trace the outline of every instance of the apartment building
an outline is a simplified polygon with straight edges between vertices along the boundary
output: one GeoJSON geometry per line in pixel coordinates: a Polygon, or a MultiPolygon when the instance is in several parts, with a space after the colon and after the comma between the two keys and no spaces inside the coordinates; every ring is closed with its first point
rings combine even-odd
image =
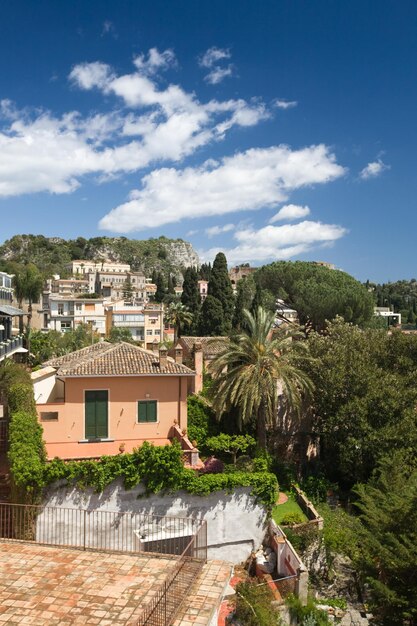
{"type": "Polygon", "coordinates": [[[0,361],[7,357],[19,352],[27,352],[22,346],[22,337],[16,336],[14,329],[18,324],[17,319],[23,315],[23,311],[13,306],[12,305],[13,297],[12,276],[4,272],[0,272],[0,361]]]}
{"type": "Polygon", "coordinates": [[[106,331],[106,321],[103,298],[92,299],[73,296],[64,296],[56,294],[48,294],[47,305],[43,310],[44,318],[44,330],[55,330],[61,332],[66,332],[75,328],[81,323],[90,325],[94,331],[104,336],[106,331]]]}
{"type": "Polygon", "coordinates": [[[146,278],[141,272],[121,272],[107,271],[102,271],[92,272],[88,274],[88,289],[89,293],[96,293],[100,296],[113,300],[118,300],[123,299],[131,303],[143,303],[147,300],[146,283],[146,278]]]}
{"type": "Polygon", "coordinates": [[[206,280],[199,280],[198,283],[199,292],[200,296],[201,302],[204,302],[208,294],[208,281],[206,280]]]}
{"type": "Polygon", "coordinates": [[[164,312],[163,305],[159,304],[150,304],[144,307],[126,307],[123,301],[106,305],[106,334],[109,335],[112,327],[121,328],[125,328],[129,330],[134,340],[143,343],[144,348],[152,349],[156,339],[159,344],[163,341],[164,325],[164,312]]]}
{"type": "Polygon", "coordinates": [[[86,275],[92,272],[102,271],[122,273],[126,273],[130,272],[130,266],[131,265],[108,261],[99,262],[86,260],[75,260],[67,264],[66,268],[73,276],[86,275]]]}

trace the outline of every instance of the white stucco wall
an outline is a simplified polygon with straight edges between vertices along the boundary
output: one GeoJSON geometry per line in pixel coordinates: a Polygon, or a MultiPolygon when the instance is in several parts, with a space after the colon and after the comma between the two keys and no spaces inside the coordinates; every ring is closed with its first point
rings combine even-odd
{"type": "Polygon", "coordinates": [[[31,376],[33,382],[35,402],[42,404],[48,402],[51,398],[52,393],[54,389],[56,381],[56,369],[51,367],[47,367],[33,372],[31,376]]]}
{"type": "Polygon", "coordinates": [[[255,503],[255,499],[250,494],[250,488],[239,488],[232,495],[221,491],[205,496],[195,496],[182,491],[171,495],[152,495],[144,498],[144,487],[140,485],[129,491],[124,490],[121,481],[116,480],[100,494],[94,493],[91,489],[81,490],[74,487],[65,487],[53,486],[48,489],[43,502],[45,506],[121,512],[137,512],[166,516],[190,517],[207,520],[208,559],[220,559],[236,564],[246,560],[252,550],[260,546],[265,535],[268,516],[264,507],[255,503]]]}

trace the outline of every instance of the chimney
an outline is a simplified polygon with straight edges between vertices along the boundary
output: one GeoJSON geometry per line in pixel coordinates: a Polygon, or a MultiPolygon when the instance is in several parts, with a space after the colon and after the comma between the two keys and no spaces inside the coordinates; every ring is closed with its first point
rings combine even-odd
{"type": "Polygon", "coordinates": [[[161,371],[166,369],[167,365],[167,355],[168,351],[166,345],[162,344],[159,349],[159,359],[160,369],[161,371]]]}
{"type": "Polygon", "coordinates": [[[152,350],[154,354],[158,355],[159,353],[159,342],[157,338],[156,337],[152,343],[152,350]]]}
{"type": "Polygon", "coordinates": [[[203,355],[202,344],[200,341],[196,341],[193,346],[194,362],[194,367],[196,374],[194,381],[194,393],[200,393],[203,388],[203,355]]]}
{"type": "Polygon", "coordinates": [[[183,349],[180,343],[177,343],[176,347],[175,345],[175,362],[179,364],[182,364],[183,360],[183,349]]]}

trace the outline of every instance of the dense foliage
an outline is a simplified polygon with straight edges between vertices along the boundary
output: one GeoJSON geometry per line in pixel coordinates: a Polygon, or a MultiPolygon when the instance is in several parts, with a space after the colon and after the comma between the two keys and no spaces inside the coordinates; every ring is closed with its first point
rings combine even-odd
{"type": "Polygon", "coordinates": [[[141,447],[128,454],[121,454],[117,456],[105,456],[98,460],[65,462],[59,459],[55,459],[45,466],[43,480],[47,485],[57,480],[76,481],[80,487],[92,487],[99,493],[116,478],[122,478],[126,488],[130,489],[143,481],[148,493],[183,490],[189,493],[202,496],[221,490],[231,492],[240,487],[251,487],[253,495],[266,506],[272,507],[276,499],[277,483],[275,475],[265,472],[238,472],[215,474],[199,474],[193,470],[183,468],[180,445],[156,446],[146,442],[141,447]]]}
{"type": "Polygon", "coordinates": [[[360,283],[346,273],[338,270],[334,270],[311,263],[298,261],[294,262],[279,261],[262,267],[255,273],[255,280],[262,288],[268,291],[276,298],[282,298],[287,304],[298,312],[300,324],[309,324],[316,329],[324,329],[326,320],[332,320],[338,315],[342,316],[346,321],[357,324],[361,324],[372,318],[374,302],[372,294],[360,283]]]}
{"type": "Polygon", "coordinates": [[[368,282],[364,285],[373,293],[375,300],[375,304],[380,307],[388,307],[395,312],[402,314],[402,323],[415,324],[417,315],[417,280],[414,278],[410,280],[402,280],[391,283],[376,284],[368,282]]]}
{"type": "Polygon", "coordinates": [[[43,477],[46,455],[42,436],[43,430],[38,421],[34,400],[33,385],[26,383],[16,382],[8,387],[6,393],[10,420],[9,429],[9,449],[8,456],[12,481],[12,501],[30,503],[37,502],[44,484],[43,477]]]}
{"type": "Polygon", "coordinates": [[[218,435],[213,437],[209,437],[206,441],[206,447],[211,451],[217,454],[226,454],[231,455],[233,463],[235,466],[236,464],[237,455],[245,454],[256,447],[256,440],[251,436],[246,434],[244,435],[231,435],[224,433],[218,435]]]}
{"type": "Polygon", "coordinates": [[[393,449],[402,449],[413,455],[417,445],[417,415],[415,408],[417,401],[417,389],[415,383],[417,372],[417,337],[403,334],[397,331],[390,335],[383,331],[373,330],[362,330],[339,319],[328,325],[326,334],[311,333],[308,342],[313,360],[305,362],[305,367],[315,386],[312,403],[314,432],[320,436],[321,458],[327,478],[349,489],[355,482],[363,482],[368,479],[379,460],[393,449]]]}
{"type": "MultiPolygon", "coordinates": [[[[75,259],[98,260],[108,258],[121,263],[129,263],[133,271],[142,271],[149,276],[154,268],[167,274],[171,273],[178,276],[180,269],[174,250],[176,244],[184,245],[183,239],[172,240],[162,236],[157,239],[139,240],[122,237],[98,237],[87,239],[80,237],[74,240],[66,240],[59,238],[47,238],[41,235],[16,235],[0,246],[0,258],[7,259],[0,264],[0,269],[14,273],[13,263],[21,264],[34,263],[45,276],[51,276],[56,273],[62,276],[67,275],[66,265],[75,259]]],[[[190,252],[194,255],[193,249],[189,246],[190,252]]]]}
{"type": "Polygon", "coordinates": [[[306,342],[299,340],[296,330],[281,327],[272,332],[275,316],[260,307],[254,316],[245,310],[245,328],[241,333],[233,335],[222,352],[215,356],[211,364],[213,376],[212,395],[214,408],[219,416],[233,408],[237,409],[242,424],[256,422],[257,442],[261,449],[266,449],[267,441],[267,434],[276,424],[278,408],[278,380],[282,386],[283,402],[294,411],[300,410],[302,398],[312,390],[312,384],[308,375],[299,367],[308,358],[306,342]]]}
{"type": "MultiPolygon", "coordinates": [[[[33,355],[32,364],[37,365],[46,361],[54,357],[60,356],[83,348],[100,341],[100,335],[92,330],[91,325],[85,324],[79,324],[75,329],[62,333],[52,330],[47,332],[35,331],[30,331],[31,343],[31,354],[33,355]]],[[[126,329],[112,329],[110,341],[132,341],[131,332],[125,333],[126,329]]]]}
{"type": "Polygon", "coordinates": [[[387,626],[416,625],[417,621],[417,474],[416,464],[411,464],[408,456],[401,453],[395,453],[383,460],[369,484],[360,486],[357,490],[359,501],[357,505],[360,510],[361,527],[359,533],[360,551],[356,563],[371,594],[372,610],[378,622],[387,626]]]}
{"type": "Polygon", "coordinates": [[[258,581],[252,581],[240,582],[236,587],[235,608],[235,617],[238,623],[244,626],[279,626],[281,623],[278,613],[271,610],[271,601],[274,599],[268,585],[263,585],[259,586],[258,581]]]}

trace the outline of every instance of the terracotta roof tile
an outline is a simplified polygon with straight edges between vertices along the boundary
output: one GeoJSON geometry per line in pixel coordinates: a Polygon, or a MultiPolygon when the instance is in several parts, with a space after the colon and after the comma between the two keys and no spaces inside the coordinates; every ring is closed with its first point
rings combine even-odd
{"type": "Polygon", "coordinates": [[[166,367],[161,371],[158,354],[125,342],[114,344],[106,342],[102,342],[49,361],[43,365],[55,367],[59,376],[108,376],[141,375],[149,374],[160,375],[194,375],[193,371],[184,365],[177,363],[170,356],[166,360],[166,367]]]}
{"type": "Polygon", "coordinates": [[[224,350],[226,344],[229,340],[227,336],[205,337],[201,337],[181,336],[180,343],[191,353],[193,349],[195,343],[201,343],[203,354],[205,358],[212,358],[224,350]]]}

